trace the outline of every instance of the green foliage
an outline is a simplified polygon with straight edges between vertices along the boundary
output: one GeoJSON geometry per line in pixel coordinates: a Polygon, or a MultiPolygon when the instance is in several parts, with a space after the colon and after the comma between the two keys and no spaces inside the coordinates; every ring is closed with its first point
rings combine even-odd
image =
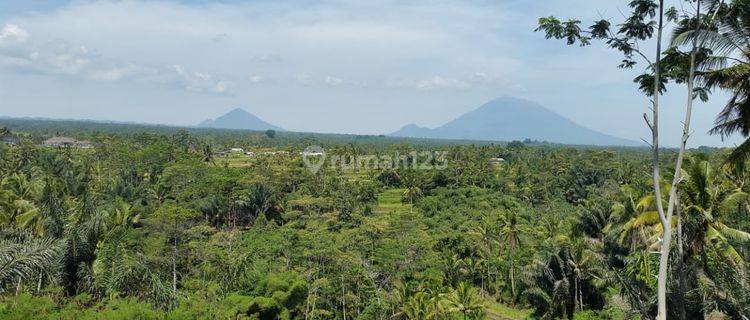
{"type": "MultiPolygon", "coordinates": [[[[232,158],[232,166],[206,162],[204,146],[242,145],[242,137],[203,135],[188,131],[165,134],[99,134],[94,149],[50,149],[32,143],[6,146],[0,164],[0,286],[0,319],[104,319],[342,319],[456,319],[554,317],[619,319],[652,316],[658,242],[660,229],[652,214],[656,198],[650,197],[644,149],[573,148],[517,142],[506,145],[434,144],[430,148],[446,148],[451,161],[445,170],[394,169],[349,171],[326,168],[314,175],[305,170],[291,139],[282,131],[270,143],[263,137],[252,148],[291,149],[289,154],[232,158]],[[506,158],[502,164],[491,164],[489,158],[506,158]]],[[[721,166],[729,150],[709,150],[709,155],[691,154],[688,158],[682,190],[682,253],[684,285],[674,276],[670,284],[671,299],[685,298],[686,314],[693,317],[708,309],[735,317],[745,315],[748,240],[750,204],[748,176],[742,169],[721,166]]],[[[405,148],[426,147],[418,143],[354,143],[332,139],[330,148],[341,154],[403,152],[405,148]]],[[[29,140],[42,139],[30,127],[29,140]]]]}

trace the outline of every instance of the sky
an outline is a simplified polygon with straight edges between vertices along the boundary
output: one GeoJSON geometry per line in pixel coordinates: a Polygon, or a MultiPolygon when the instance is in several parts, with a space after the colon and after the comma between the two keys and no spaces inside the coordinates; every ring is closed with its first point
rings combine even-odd
{"type": "MultiPolygon", "coordinates": [[[[581,0],[393,1],[349,0],[345,1],[265,0],[239,1],[165,0],[161,1],[7,0],[0,1],[0,116],[108,120],[179,125],[192,125],[240,107],[286,130],[333,133],[386,134],[410,123],[428,127],[436,127],[497,97],[512,96],[535,101],[583,126],[634,141],[651,137],[641,115],[648,110],[649,100],[638,93],[632,79],[642,66],[632,71],[617,69],[621,56],[597,43],[589,47],[567,46],[533,31],[540,16],[576,17],[587,22],[601,17],[618,18],[627,8],[627,0],[581,0]]],[[[697,103],[689,146],[735,146],[741,137],[726,139],[706,134],[727,98],[727,93],[716,92],[708,103],[697,103]]],[[[678,145],[686,96],[685,87],[672,87],[663,100],[661,132],[663,146],[678,145]]]]}

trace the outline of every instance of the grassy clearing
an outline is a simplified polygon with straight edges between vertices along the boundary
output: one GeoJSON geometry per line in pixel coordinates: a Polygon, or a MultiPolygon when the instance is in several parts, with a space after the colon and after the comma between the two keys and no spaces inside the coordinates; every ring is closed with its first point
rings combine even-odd
{"type": "Polygon", "coordinates": [[[345,170],[344,174],[349,181],[367,181],[371,180],[369,174],[369,172],[365,170],[345,170]]]}
{"type": "Polygon", "coordinates": [[[410,205],[402,202],[403,194],[406,189],[396,188],[392,189],[387,189],[378,195],[378,204],[374,211],[379,214],[382,213],[387,213],[402,212],[410,210],[410,205]]]}
{"type": "Polygon", "coordinates": [[[216,165],[223,165],[225,162],[229,164],[227,165],[234,168],[239,167],[245,167],[250,166],[252,158],[247,156],[238,154],[236,155],[233,154],[228,156],[224,157],[217,158],[216,165]]]}
{"type": "Polygon", "coordinates": [[[494,302],[487,302],[487,319],[498,320],[519,320],[530,319],[532,310],[528,309],[515,309],[505,305],[494,302]]]}

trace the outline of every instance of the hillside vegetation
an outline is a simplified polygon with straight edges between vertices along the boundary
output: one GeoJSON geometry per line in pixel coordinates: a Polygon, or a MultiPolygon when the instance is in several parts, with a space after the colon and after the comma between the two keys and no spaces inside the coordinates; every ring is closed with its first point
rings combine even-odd
{"type": "MultiPolygon", "coordinates": [[[[16,122],[10,131],[21,139],[20,145],[0,144],[0,319],[617,319],[652,318],[656,311],[656,279],[661,226],[654,212],[655,200],[650,184],[648,150],[587,148],[523,144],[477,144],[370,137],[361,142],[350,136],[297,136],[287,133],[274,136],[245,131],[175,130],[145,133],[140,126],[113,125],[117,130],[88,130],[30,121],[16,122]],[[316,174],[307,169],[299,152],[313,144],[321,145],[328,155],[408,155],[412,151],[447,151],[445,169],[416,169],[409,165],[426,159],[406,157],[407,167],[371,169],[324,166],[316,174]],[[45,147],[38,143],[58,132],[93,142],[93,149],[45,147]],[[254,156],[218,153],[234,146],[255,152],[254,156]]],[[[729,150],[688,151],[679,212],[673,221],[677,239],[673,245],[669,294],[670,312],[698,319],[708,315],[739,319],[750,314],[747,262],[750,258],[749,181],[746,169],[724,164],[729,150]]],[[[665,151],[663,161],[666,173],[676,154],[665,151]]]]}

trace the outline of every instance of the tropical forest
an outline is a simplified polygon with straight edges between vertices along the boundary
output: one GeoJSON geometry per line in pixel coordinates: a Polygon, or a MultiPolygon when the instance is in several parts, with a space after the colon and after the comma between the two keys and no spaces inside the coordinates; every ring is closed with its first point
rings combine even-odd
{"type": "MultiPolygon", "coordinates": [[[[630,0],[613,19],[588,20],[544,15],[529,32],[539,43],[582,51],[596,50],[622,61],[611,68],[634,78],[619,90],[644,98],[642,123],[648,138],[627,146],[617,143],[570,143],[534,137],[507,140],[436,136],[443,133],[411,127],[413,135],[332,134],[285,130],[275,127],[248,129],[221,127],[222,117],[201,126],[152,125],[126,122],[0,117],[0,319],[202,319],[303,320],[656,319],[750,319],[750,41],[750,0],[630,0]],[[704,115],[693,111],[693,105],[709,101],[721,105],[708,121],[714,125],[708,135],[749,139],[736,145],[699,146],[690,142],[696,132],[690,125],[704,115]],[[667,141],[659,134],[671,129],[664,123],[679,123],[678,141],[667,141]],[[680,96],[680,104],[659,102],[666,95],[680,96]],[[667,107],[679,109],[679,119],[664,112],[667,107]]],[[[520,101],[500,98],[481,108],[487,111],[520,101]]],[[[549,123],[540,120],[527,129],[542,132],[549,123]]],[[[6,26],[0,40],[20,34],[6,26]]],[[[251,117],[234,110],[234,117],[251,117]]],[[[2,110],[13,107],[0,100],[2,110]]]]}

